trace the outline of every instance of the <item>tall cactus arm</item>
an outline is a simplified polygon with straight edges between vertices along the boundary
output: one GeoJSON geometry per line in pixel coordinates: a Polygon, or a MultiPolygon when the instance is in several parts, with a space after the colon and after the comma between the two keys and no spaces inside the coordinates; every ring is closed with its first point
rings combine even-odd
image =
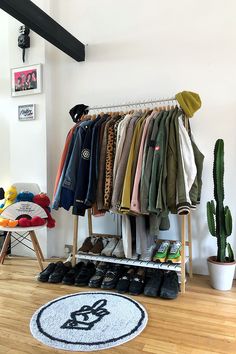
{"type": "Polygon", "coordinates": [[[224,187],[223,183],[224,171],[224,142],[221,138],[216,141],[214,152],[214,164],[213,169],[214,189],[214,196],[217,203],[223,203],[224,197],[224,187]]]}
{"type": "Polygon", "coordinates": [[[214,215],[216,215],[216,209],[214,200],[212,200],[210,201],[211,205],[211,208],[214,215]]]}
{"type": "Polygon", "coordinates": [[[226,236],[230,236],[232,232],[232,218],[230,210],[228,207],[229,206],[225,206],[224,210],[225,216],[225,226],[226,236]]]}
{"type": "Polygon", "coordinates": [[[228,259],[229,262],[234,262],[234,253],[232,249],[230,244],[228,243],[227,242],[227,245],[228,259]]]}
{"type": "Polygon", "coordinates": [[[207,202],[207,218],[209,230],[212,236],[216,236],[216,227],[215,223],[214,208],[214,203],[212,200],[211,202],[207,202]]]}

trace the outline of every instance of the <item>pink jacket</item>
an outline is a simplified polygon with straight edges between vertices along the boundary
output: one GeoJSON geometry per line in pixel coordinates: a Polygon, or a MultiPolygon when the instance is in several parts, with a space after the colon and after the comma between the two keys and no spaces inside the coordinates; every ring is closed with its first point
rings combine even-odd
{"type": "Polygon", "coordinates": [[[144,144],[146,139],[147,129],[150,122],[156,114],[156,112],[152,112],[150,116],[146,119],[145,125],[143,129],[143,132],[139,150],[138,160],[137,163],[135,176],[132,194],[130,210],[136,213],[140,213],[140,204],[139,191],[139,187],[141,176],[142,167],[142,163],[144,148],[144,144]]]}

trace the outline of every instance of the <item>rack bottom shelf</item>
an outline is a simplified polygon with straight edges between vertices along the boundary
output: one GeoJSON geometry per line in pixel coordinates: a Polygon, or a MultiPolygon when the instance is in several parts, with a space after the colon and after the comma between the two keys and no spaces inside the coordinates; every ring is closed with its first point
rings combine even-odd
{"type": "MultiPolygon", "coordinates": [[[[177,272],[181,272],[181,264],[165,263],[158,263],[151,261],[144,261],[132,259],[123,259],[111,257],[103,256],[97,256],[88,254],[84,254],[80,253],[75,256],[77,259],[86,260],[97,261],[104,262],[134,266],[144,267],[158,269],[168,270],[172,270],[177,272]]],[[[187,263],[189,258],[190,257],[186,257],[185,259],[185,263],[187,263]]]]}

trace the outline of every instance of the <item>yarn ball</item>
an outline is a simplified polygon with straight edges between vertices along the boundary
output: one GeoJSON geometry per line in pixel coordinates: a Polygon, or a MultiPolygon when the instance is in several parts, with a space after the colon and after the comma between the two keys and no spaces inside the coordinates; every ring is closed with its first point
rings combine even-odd
{"type": "Polygon", "coordinates": [[[0,218],[0,226],[7,227],[8,226],[8,222],[9,220],[8,219],[4,219],[0,218]]]}
{"type": "Polygon", "coordinates": [[[18,220],[9,220],[8,223],[8,227],[12,227],[13,228],[17,226],[18,224],[18,220]]]}
{"type": "Polygon", "coordinates": [[[18,225],[21,227],[30,227],[31,225],[31,220],[30,220],[27,218],[20,218],[18,221],[18,225]]]}
{"type": "Polygon", "coordinates": [[[45,225],[46,221],[42,218],[38,216],[36,216],[32,218],[31,221],[31,226],[40,226],[45,225]]]}

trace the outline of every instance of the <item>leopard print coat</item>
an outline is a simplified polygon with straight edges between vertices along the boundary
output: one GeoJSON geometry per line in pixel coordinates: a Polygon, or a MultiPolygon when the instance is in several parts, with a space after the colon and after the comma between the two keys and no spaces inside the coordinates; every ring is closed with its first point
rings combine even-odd
{"type": "Polygon", "coordinates": [[[105,173],[104,194],[104,210],[108,210],[110,209],[112,193],[113,183],[113,169],[115,153],[116,146],[116,142],[117,130],[119,122],[125,117],[123,116],[118,116],[113,118],[107,132],[108,136],[107,141],[106,160],[105,167],[105,173]]]}

